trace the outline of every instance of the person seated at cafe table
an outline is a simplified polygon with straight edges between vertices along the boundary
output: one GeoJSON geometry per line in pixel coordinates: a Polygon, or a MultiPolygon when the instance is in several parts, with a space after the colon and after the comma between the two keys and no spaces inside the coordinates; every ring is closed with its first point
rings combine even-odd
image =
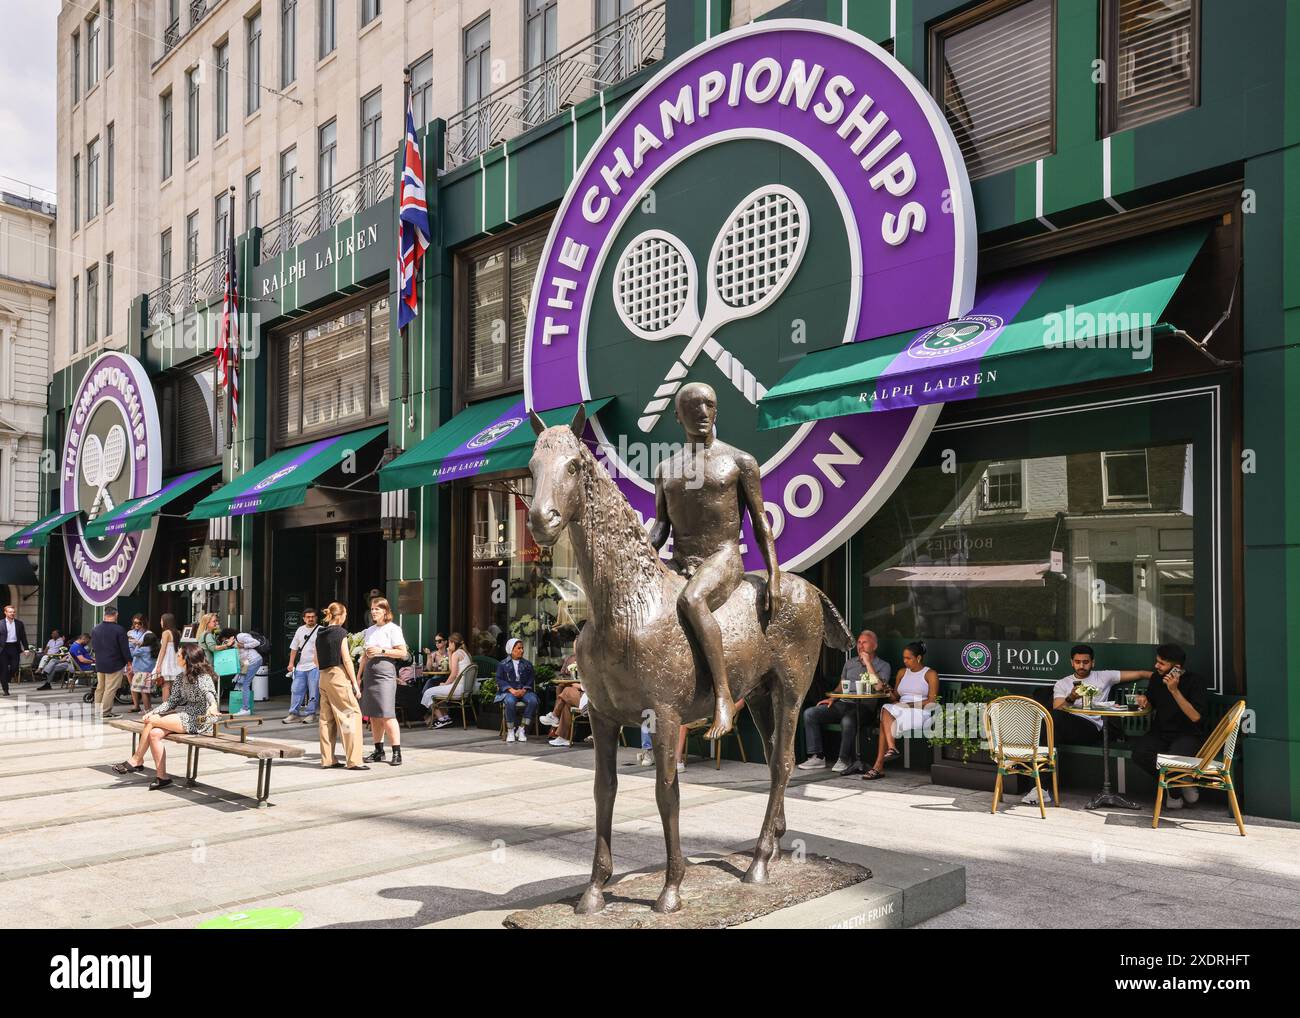
{"type": "Polygon", "coordinates": [[[571,653],[563,662],[559,670],[558,679],[567,680],[565,684],[557,685],[555,709],[539,719],[540,723],[551,728],[549,745],[559,748],[570,747],[573,729],[572,712],[585,710],[587,700],[584,688],[578,680],[576,654],[571,653]]]}
{"type": "Polygon", "coordinates": [[[444,682],[436,681],[443,676],[431,676],[426,682],[421,694],[421,704],[431,710],[427,726],[438,729],[451,725],[454,719],[445,709],[433,706],[434,701],[452,694],[455,689],[457,696],[462,693],[473,694],[474,688],[462,689],[462,674],[472,670],[473,675],[466,675],[464,681],[476,685],[477,668],[464,647],[464,639],[459,632],[453,632],[448,640],[439,635],[438,639],[446,650],[444,655],[447,661],[447,674],[444,682]]]}
{"type": "Polygon", "coordinates": [[[903,652],[904,667],[898,670],[894,685],[888,689],[889,701],[882,708],[876,759],[872,767],[862,775],[862,780],[876,780],[885,776],[884,766],[901,755],[896,743],[898,738],[907,737],[922,731],[937,702],[939,691],[938,673],[924,664],[926,645],[918,641],[907,644],[903,652]]]}
{"type": "Polygon", "coordinates": [[[1072,673],[1058,680],[1054,686],[1052,712],[1056,744],[1099,745],[1101,741],[1103,718],[1067,713],[1065,707],[1083,707],[1083,698],[1079,691],[1080,686],[1090,685],[1098,690],[1093,703],[1103,703],[1111,701],[1111,690],[1115,685],[1149,678],[1151,673],[1144,670],[1095,670],[1095,652],[1089,644],[1077,644],[1070,650],[1072,673]]]}
{"type": "Polygon", "coordinates": [[[536,716],[541,704],[534,690],[535,675],[532,663],[523,657],[523,642],[515,637],[506,642],[506,659],[498,664],[495,676],[497,692],[493,702],[502,703],[506,721],[506,742],[526,742],[526,727],[536,716]],[[522,724],[518,719],[518,704],[524,703],[524,716],[522,724]]]}
{"type": "MultiPolygon", "coordinates": [[[[1138,707],[1150,707],[1152,711],[1150,730],[1146,733],[1130,741],[1133,765],[1158,779],[1157,756],[1161,754],[1195,757],[1204,739],[1204,721],[1207,704],[1207,685],[1200,676],[1185,669],[1186,653],[1178,644],[1164,644],[1157,647],[1153,672],[1144,695],[1138,695],[1138,707]]],[[[1166,789],[1165,809],[1179,809],[1185,805],[1194,805],[1199,799],[1198,789],[1188,787],[1180,790],[1166,789]]]]}
{"type": "MultiPolygon", "coordinates": [[[[832,699],[828,696],[804,711],[803,718],[808,758],[797,767],[804,770],[817,770],[825,767],[823,729],[827,725],[838,722],[841,726],[841,736],[838,760],[832,767],[834,773],[850,774],[860,769],[855,757],[859,714],[863,708],[861,702],[841,699],[832,699]]],[[[877,655],[878,641],[876,634],[870,630],[863,630],[857,637],[856,654],[847,659],[841,672],[840,685],[834,692],[842,690],[845,682],[863,680],[873,685],[888,683],[891,672],[890,663],[877,655]]]]}

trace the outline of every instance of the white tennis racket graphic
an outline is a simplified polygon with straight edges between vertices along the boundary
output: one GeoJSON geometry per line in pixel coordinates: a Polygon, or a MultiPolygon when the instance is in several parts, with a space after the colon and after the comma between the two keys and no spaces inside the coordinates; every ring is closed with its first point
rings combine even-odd
{"type": "Polygon", "coordinates": [[[716,237],[710,253],[707,271],[707,299],[703,315],[698,314],[696,265],[680,239],[659,229],[637,235],[624,251],[614,273],[614,302],[622,322],[636,336],[653,342],[686,335],[691,339],[648,403],[638,423],[643,432],[651,432],[701,352],[705,351],[752,405],[767,391],[764,385],[712,337],[724,325],[760,313],[778,298],[795,274],[808,245],[809,219],[804,200],[787,186],[772,184],[756,189],[737,205],[716,237]]]}
{"type": "Polygon", "coordinates": [[[106,511],[110,511],[115,507],[107,488],[120,474],[123,468],[126,450],[126,436],[122,426],[114,424],[109,430],[102,445],[97,435],[91,435],[86,438],[81,457],[81,473],[87,485],[96,488],[96,494],[88,514],[91,519],[97,516],[101,507],[106,511]]]}

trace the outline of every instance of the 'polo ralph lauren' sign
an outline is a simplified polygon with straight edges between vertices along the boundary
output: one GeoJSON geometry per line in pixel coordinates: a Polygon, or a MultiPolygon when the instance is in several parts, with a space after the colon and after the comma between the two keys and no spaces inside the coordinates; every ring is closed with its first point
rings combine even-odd
{"type": "MultiPolygon", "coordinates": [[[[976,231],[968,181],[957,145],[940,110],[920,82],[877,45],[847,30],[812,21],[772,20],[719,35],[672,62],[629,100],[581,165],[552,226],[531,301],[526,354],[526,394],[529,405],[541,410],[606,396],[617,397],[592,423],[604,460],[641,516],[653,517],[655,450],[681,440],[671,400],[686,379],[707,381],[719,392],[719,436],[759,456],[766,504],[782,563],[803,569],[830,551],[892,492],[925,440],[939,409],[923,406],[886,415],[856,415],[773,431],[757,430],[755,403],[795,359],[835,344],[859,342],[959,317],[971,308],[975,276],[976,231]]],[[[746,564],[762,565],[750,535],[746,564]]]]}
{"type": "MultiPolygon", "coordinates": [[[[161,482],[160,426],[153,390],[146,372],[136,358],[113,351],[100,355],[88,368],[70,407],[61,461],[60,484],[62,512],[81,511],[91,520],[125,501],[157,492],[161,482]]],[[[148,562],[154,538],[154,528],[127,534],[110,534],[100,538],[86,538],[80,517],[68,524],[75,531],[63,542],[71,576],[81,596],[91,605],[105,605],[136,587],[148,562]]]]}

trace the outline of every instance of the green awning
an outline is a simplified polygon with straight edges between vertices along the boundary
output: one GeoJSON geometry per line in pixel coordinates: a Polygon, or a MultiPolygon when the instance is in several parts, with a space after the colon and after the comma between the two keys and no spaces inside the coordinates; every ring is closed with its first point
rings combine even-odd
{"type": "MultiPolygon", "coordinates": [[[[524,468],[531,457],[536,436],[528,422],[527,408],[523,396],[508,396],[467,407],[415,446],[383,467],[380,472],[380,487],[382,491],[410,488],[493,472],[524,468]]],[[[570,422],[577,411],[579,403],[540,412],[539,416],[549,426],[570,422]]],[[[610,397],[584,401],[589,418],[610,402],[610,397]]]]}
{"type": "Polygon", "coordinates": [[[1208,227],[1195,225],[1001,274],[979,282],[973,309],[963,317],[922,330],[837,346],[806,355],[758,402],[760,428],[771,428],[845,415],[1013,393],[1149,372],[1152,368],[1154,338],[1174,328],[1160,319],[1208,234],[1208,227]]]}
{"type": "Polygon", "coordinates": [[[190,472],[168,479],[157,492],[127,501],[89,522],[82,528],[86,538],[97,538],[113,534],[146,530],[152,523],[154,516],[170,503],[220,471],[219,465],[190,472]]]}
{"type": "Polygon", "coordinates": [[[307,489],[315,479],[387,431],[387,424],[332,437],[282,450],[200,501],[189,515],[190,519],[205,519],[248,514],[298,505],[305,501],[307,489]]]}
{"type": "Polygon", "coordinates": [[[39,520],[5,539],[5,548],[10,551],[45,547],[52,532],[66,521],[77,515],[77,510],[69,512],[55,512],[39,520]]]}

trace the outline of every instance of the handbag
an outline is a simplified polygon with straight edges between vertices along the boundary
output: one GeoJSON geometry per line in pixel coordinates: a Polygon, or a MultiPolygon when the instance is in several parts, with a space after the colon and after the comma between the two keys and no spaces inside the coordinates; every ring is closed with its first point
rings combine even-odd
{"type": "Polygon", "coordinates": [[[241,671],[238,651],[234,648],[225,648],[215,652],[213,659],[213,667],[216,674],[221,677],[228,677],[239,674],[241,671]]]}

